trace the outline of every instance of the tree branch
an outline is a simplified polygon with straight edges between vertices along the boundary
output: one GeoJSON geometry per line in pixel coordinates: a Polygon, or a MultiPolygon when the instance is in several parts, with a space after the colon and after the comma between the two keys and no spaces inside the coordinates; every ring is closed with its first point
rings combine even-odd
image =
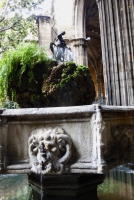
{"type": "Polygon", "coordinates": [[[8,6],[10,0],[7,0],[6,4],[2,18],[1,17],[0,22],[2,22],[5,18],[6,13],[8,6]]]}
{"type": "Polygon", "coordinates": [[[0,28],[0,32],[2,32],[13,28],[18,22],[13,23],[11,26],[7,26],[1,29],[0,28]]]}

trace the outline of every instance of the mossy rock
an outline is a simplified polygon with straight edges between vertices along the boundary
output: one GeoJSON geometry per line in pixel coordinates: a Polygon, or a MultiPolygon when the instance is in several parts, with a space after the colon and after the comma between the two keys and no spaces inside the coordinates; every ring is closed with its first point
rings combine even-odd
{"type": "Polygon", "coordinates": [[[92,104],[92,103],[95,99],[95,90],[93,82],[88,67],[82,66],[77,66],[76,64],[72,62],[68,62],[68,63],[61,64],[52,68],[51,73],[44,81],[42,88],[42,92],[47,102],[47,106],[68,106],[85,105],[92,104]]]}
{"type": "Polygon", "coordinates": [[[28,108],[41,107],[45,107],[46,105],[46,101],[43,94],[42,93],[42,89],[41,91],[43,80],[44,82],[44,77],[46,77],[51,73],[51,69],[56,65],[57,65],[57,62],[52,60],[48,63],[47,61],[47,64],[44,62],[36,64],[31,71],[32,71],[33,75],[33,77],[30,81],[29,78],[28,70],[25,71],[22,76],[21,79],[20,83],[18,85],[17,79],[13,79],[9,80],[8,85],[8,94],[10,100],[12,97],[12,93],[14,90],[15,96],[15,100],[19,105],[20,108],[28,108]]]}
{"type": "Polygon", "coordinates": [[[86,105],[91,104],[95,99],[95,90],[93,82],[88,68],[84,66],[78,66],[72,62],[65,63],[58,65],[54,60],[48,63],[40,63],[34,66],[32,70],[33,78],[29,81],[28,71],[24,72],[21,78],[21,82],[19,85],[15,80],[10,80],[8,84],[10,89],[8,90],[8,94],[11,99],[11,91],[15,91],[15,99],[21,108],[45,107],[67,106],[86,105]]]}

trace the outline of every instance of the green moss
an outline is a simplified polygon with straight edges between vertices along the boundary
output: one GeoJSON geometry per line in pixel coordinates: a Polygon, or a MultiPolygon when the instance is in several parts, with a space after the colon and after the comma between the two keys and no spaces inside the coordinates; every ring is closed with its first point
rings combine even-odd
{"type": "Polygon", "coordinates": [[[46,79],[46,81],[44,81],[42,93],[43,91],[44,95],[47,100],[47,106],[66,106],[85,105],[90,104],[94,101],[95,97],[95,90],[93,82],[88,67],[79,65],[78,67],[74,62],[70,62],[62,64],[61,64],[54,68],[52,70],[50,74],[46,79]]]}
{"type": "Polygon", "coordinates": [[[70,80],[75,80],[79,77],[81,76],[85,76],[85,77],[91,74],[90,73],[90,72],[88,67],[80,65],[76,66],[77,65],[73,62],[68,62],[64,64],[64,68],[62,63],[62,67],[63,67],[60,79],[60,81],[57,85],[61,88],[65,86],[64,85],[70,82],[70,80]]]}

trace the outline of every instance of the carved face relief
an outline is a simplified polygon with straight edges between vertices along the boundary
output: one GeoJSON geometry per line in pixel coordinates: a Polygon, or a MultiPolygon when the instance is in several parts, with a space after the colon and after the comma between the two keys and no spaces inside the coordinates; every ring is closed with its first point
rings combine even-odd
{"type": "Polygon", "coordinates": [[[55,173],[60,174],[64,172],[65,168],[65,166],[69,160],[71,156],[72,142],[70,136],[66,134],[66,133],[63,128],[58,127],[54,128],[48,127],[50,128],[43,128],[37,129],[32,131],[28,140],[28,144],[29,152],[30,162],[32,166],[31,170],[32,172],[45,174],[50,173],[55,173]]]}

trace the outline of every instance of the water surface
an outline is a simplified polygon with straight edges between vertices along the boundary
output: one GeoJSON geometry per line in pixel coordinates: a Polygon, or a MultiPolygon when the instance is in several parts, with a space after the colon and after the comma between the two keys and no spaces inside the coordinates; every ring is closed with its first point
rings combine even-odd
{"type": "Polygon", "coordinates": [[[20,174],[22,175],[0,175],[0,200],[30,200],[31,193],[31,189],[28,184],[27,179],[27,177],[28,176],[20,174]]]}
{"type": "MultiPolygon", "coordinates": [[[[104,183],[99,186],[98,189],[98,196],[100,200],[134,200],[134,171],[125,166],[121,166],[115,169],[114,169],[107,174],[104,183]]],[[[27,177],[27,175],[0,175],[0,200],[32,200],[32,191],[28,184],[27,177]]]]}
{"type": "Polygon", "coordinates": [[[100,200],[134,200],[134,171],[125,166],[121,166],[117,168],[110,171],[106,176],[106,178],[103,184],[101,184],[98,188],[98,196],[100,200]]]}

